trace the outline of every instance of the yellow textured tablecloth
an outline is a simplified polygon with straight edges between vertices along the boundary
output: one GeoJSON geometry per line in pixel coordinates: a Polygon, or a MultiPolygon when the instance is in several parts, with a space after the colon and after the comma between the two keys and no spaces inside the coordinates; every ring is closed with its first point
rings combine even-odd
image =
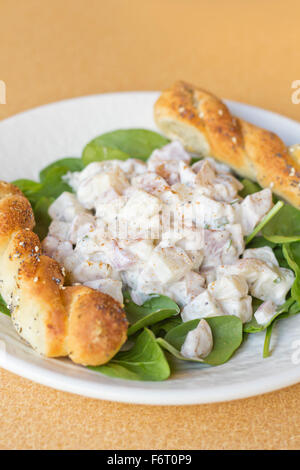
{"type": "MultiPolygon", "coordinates": [[[[66,98],[88,94],[124,90],[158,90],[166,87],[176,79],[181,78],[203,86],[221,96],[267,108],[300,120],[300,105],[291,103],[292,82],[300,78],[300,4],[298,0],[45,0],[0,0],[0,79],[6,83],[7,91],[6,104],[0,104],[0,119],[38,105],[66,98]]],[[[53,390],[0,370],[0,448],[9,449],[73,449],[78,448],[101,449],[136,449],[140,448],[197,449],[295,449],[300,447],[300,384],[271,394],[229,403],[183,407],[157,407],[126,405],[89,399],[53,390]]],[[[1,156],[1,166],[6,163],[1,156]]]]}

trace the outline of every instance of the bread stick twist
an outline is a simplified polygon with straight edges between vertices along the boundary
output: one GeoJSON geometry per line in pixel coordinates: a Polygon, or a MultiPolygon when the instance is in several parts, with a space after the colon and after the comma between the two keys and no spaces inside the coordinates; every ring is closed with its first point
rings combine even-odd
{"type": "Polygon", "coordinates": [[[258,127],[232,115],[225,104],[211,93],[182,81],[178,81],[169,89],[163,92],[155,104],[154,113],[155,121],[164,134],[172,139],[180,140],[189,151],[212,157],[221,162],[228,164],[240,175],[256,181],[263,187],[269,187],[278,195],[296,207],[300,209],[300,161],[299,152],[291,148],[291,152],[277,135],[272,132],[258,127]]]}
{"type": "Polygon", "coordinates": [[[85,286],[76,286],[64,287],[64,275],[58,263],[53,259],[42,254],[40,240],[32,230],[34,226],[34,215],[29,202],[17,187],[0,181],[0,288],[2,297],[10,308],[12,321],[18,333],[38,352],[48,357],[69,356],[74,362],[84,365],[99,365],[107,362],[115,355],[127,338],[127,320],[121,305],[108,295],[85,286]]]}

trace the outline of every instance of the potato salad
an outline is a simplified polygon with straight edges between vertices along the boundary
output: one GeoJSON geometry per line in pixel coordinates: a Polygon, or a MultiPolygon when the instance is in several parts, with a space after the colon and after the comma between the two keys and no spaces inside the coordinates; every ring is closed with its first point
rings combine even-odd
{"type": "Polygon", "coordinates": [[[273,207],[272,192],[267,188],[242,197],[243,184],[230,171],[228,167],[210,158],[193,161],[192,157],[177,140],[155,150],[145,162],[135,158],[94,161],[79,171],[67,172],[63,178],[74,192],[63,191],[48,208],[51,221],[48,233],[43,242],[43,248],[46,254],[56,259],[64,268],[71,284],[80,283],[110,295],[123,305],[123,291],[128,291],[134,304],[141,306],[155,294],[167,296],[180,306],[181,321],[202,320],[187,335],[181,349],[182,356],[188,358],[205,358],[213,349],[213,335],[206,318],[231,315],[239,318],[243,324],[251,321],[254,317],[259,325],[266,325],[285,301],[295,279],[293,271],[286,267],[281,267],[270,244],[247,248],[245,242],[273,207]],[[253,299],[261,301],[254,314],[253,299]]]}

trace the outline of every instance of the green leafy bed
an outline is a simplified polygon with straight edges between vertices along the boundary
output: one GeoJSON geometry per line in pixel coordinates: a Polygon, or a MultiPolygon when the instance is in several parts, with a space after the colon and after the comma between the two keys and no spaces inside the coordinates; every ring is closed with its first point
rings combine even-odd
{"type": "MultiPolygon", "coordinates": [[[[129,322],[127,350],[121,351],[107,364],[89,368],[112,377],[134,380],[158,381],[167,379],[171,374],[170,363],[176,364],[176,360],[187,361],[180,351],[188,332],[196,328],[200,320],[194,320],[183,323],[180,317],[180,309],[174,301],[164,295],[153,295],[141,306],[135,305],[126,291],[124,295],[125,308],[129,322]],[[175,361],[169,361],[173,355],[175,361]]],[[[249,249],[268,245],[272,248],[280,265],[292,269],[295,274],[295,281],[287,300],[278,310],[270,322],[264,326],[258,324],[254,318],[243,326],[239,318],[232,316],[222,316],[206,319],[212,331],[214,343],[213,351],[204,359],[195,359],[191,362],[199,362],[199,367],[216,366],[228,361],[248,335],[265,332],[264,357],[269,355],[270,338],[274,325],[281,320],[299,313],[300,309],[300,211],[278,200],[274,200],[275,204],[271,210],[245,241],[249,249]]],[[[46,236],[50,220],[48,213],[48,206],[64,191],[73,191],[63,178],[67,172],[80,171],[91,162],[115,159],[139,158],[146,161],[154,149],[162,147],[169,142],[166,138],[152,131],[139,129],[118,130],[101,135],[87,144],[83,151],[81,158],[63,158],[49,165],[39,173],[39,182],[26,179],[20,179],[12,182],[21,189],[32,205],[36,220],[36,232],[42,240],[46,236]]],[[[243,179],[244,187],[240,194],[243,198],[262,189],[257,183],[243,179]]],[[[0,295],[0,311],[9,316],[9,311],[0,295]]],[[[253,298],[253,311],[259,306],[261,301],[253,298]]]]}

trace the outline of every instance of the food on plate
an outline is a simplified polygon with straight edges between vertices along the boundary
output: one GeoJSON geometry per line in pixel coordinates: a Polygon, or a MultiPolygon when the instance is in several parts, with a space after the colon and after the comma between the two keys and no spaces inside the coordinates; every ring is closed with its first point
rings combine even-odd
{"type": "Polygon", "coordinates": [[[107,295],[84,286],[76,286],[64,287],[64,271],[55,260],[42,254],[39,238],[32,230],[34,226],[34,216],[29,202],[16,187],[11,184],[0,182],[0,233],[1,261],[0,266],[1,294],[11,313],[12,322],[20,335],[26,341],[38,352],[49,357],[68,356],[75,362],[85,365],[98,365],[108,361],[120,348],[126,340],[127,323],[125,314],[120,304],[107,295]]]}
{"type": "Polygon", "coordinates": [[[14,186],[3,183],[0,189],[0,216],[2,223],[2,262],[0,269],[2,278],[0,310],[7,314],[10,310],[13,322],[22,337],[41,353],[50,356],[69,355],[72,360],[111,377],[135,380],[166,380],[170,375],[170,358],[181,361],[217,366],[229,360],[249,334],[265,333],[264,358],[270,354],[270,339],[273,327],[280,320],[300,313],[300,271],[299,150],[297,144],[287,149],[277,136],[232,117],[225,105],[212,95],[181,81],[160,96],[155,106],[155,120],[167,137],[145,129],[120,129],[98,136],[86,145],[80,158],[62,158],[40,171],[40,182],[22,179],[14,182],[31,203],[37,224],[32,232],[34,220],[28,201],[14,186]]]}
{"type": "Polygon", "coordinates": [[[216,166],[212,160],[205,159],[190,166],[191,158],[180,143],[175,141],[153,152],[145,163],[134,159],[92,162],[81,171],[67,173],[64,178],[74,192],[63,192],[50,206],[48,211],[52,220],[42,246],[45,253],[58,261],[65,269],[70,283],[80,283],[108,294],[123,304],[122,290],[126,289],[135,303],[141,305],[153,294],[168,296],[180,306],[183,321],[219,315],[236,315],[244,323],[250,321],[253,315],[251,295],[263,301],[272,301],[276,305],[282,305],[294,281],[294,273],[289,269],[281,268],[272,250],[269,246],[245,250],[245,237],[251,234],[264,217],[269,213],[273,206],[271,189],[264,189],[243,198],[237,193],[243,189],[243,185],[226,169],[216,166]]]}
{"type": "Polygon", "coordinates": [[[177,81],[172,87],[162,93],[155,105],[155,122],[164,134],[172,139],[180,140],[189,151],[199,153],[204,157],[210,156],[231,166],[235,172],[242,176],[258,182],[262,187],[270,187],[275,194],[284,199],[297,208],[300,208],[300,170],[299,151],[296,147],[292,148],[291,153],[279,137],[274,133],[256,126],[232,115],[226,105],[214,95],[200,88],[183,81],[177,81]]]}

